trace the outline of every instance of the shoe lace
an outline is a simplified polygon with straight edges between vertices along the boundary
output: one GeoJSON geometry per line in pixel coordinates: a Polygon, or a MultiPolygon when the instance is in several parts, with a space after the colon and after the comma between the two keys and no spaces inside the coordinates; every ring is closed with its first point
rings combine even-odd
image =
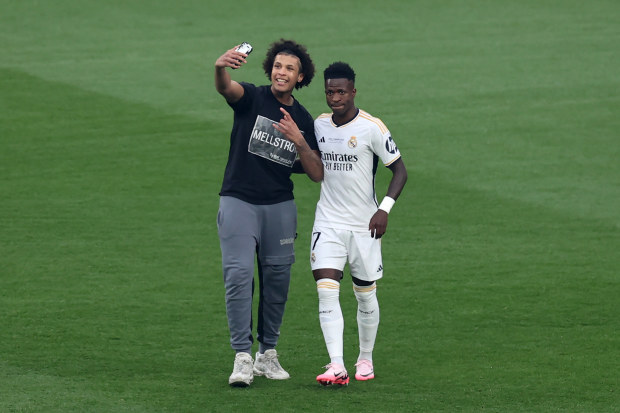
{"type": "Polygon", "coordinates": [[[280,364],[279,363],[278,358],[276,354],[271,354],[267,356],[265,356],[264,362],[272,368],[276,370],[283,370],[280,364]]]}
{"type": "Polygon", "coordinates": [[[355,367],[362,366],[367,366],[368,368],[372,368],[372,363],[368,360],[362,359],[364,360],[359,360],[355,365],[355,367]]]}
{"type": "Polygon", "coordinates": [[[252,363],[251,359],[243,358],[235,361],[234,366],[234,371],[237,372],[242,372],[251,368],[252,364],[252,363]]]}
{"type": "MultiPolygon", "coordinates": [[[[337,371],[335,368],[337,364],[333,363],[330,363],[322,367],[326,369],[327,369],[326,373],[331,369],[333,369],[334,372],[338,372],[337,371]]],[[[341,370],[346,372],[346,369],[341,370]]]]}

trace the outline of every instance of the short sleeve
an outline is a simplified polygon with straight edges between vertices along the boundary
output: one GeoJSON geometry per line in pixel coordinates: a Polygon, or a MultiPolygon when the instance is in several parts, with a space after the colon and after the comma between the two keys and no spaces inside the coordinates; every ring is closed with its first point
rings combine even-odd
{"type": "Polygon", "coordinates": [[[372,148],[376,155],[380,158],[384,165],[388,166],[400,157],[401,155],[397,146],[389,131],[381,121],[375,131],[372,140],[372,148]]]}
{"type": "Polygon", "coordinates": [[[244,90],[244,94],[240,100],[236,102],[232,103],[228,103],[231,108],[236,112],[244,112],[251,109],[252,103],[254,100],[257,92],[256,90],[256,86],[250,83],[244,82],[240,83],[244,90]]]}

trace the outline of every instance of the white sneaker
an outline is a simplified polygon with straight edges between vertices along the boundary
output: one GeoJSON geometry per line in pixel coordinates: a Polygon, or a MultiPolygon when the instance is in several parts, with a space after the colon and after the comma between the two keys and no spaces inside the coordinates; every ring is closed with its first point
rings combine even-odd
{"type": "Polygon", "coordinates": [[[257,352],[253,368],[254,375],[260,376],[264,376],[270,379],[281,380],[285,380],[290,378],[289,373],[284,370],[279,363],[277,353],[275,349],[268,349],[262,355],[257,352]]]}
{"type": "Polygon", "coordinates": [[[233,371],[229,379],[229,385],[236,387],[248,387],[252,383],[253,379],[253,362],[252,357],[247,353],[241,352],[236,354],[233,371]]]}

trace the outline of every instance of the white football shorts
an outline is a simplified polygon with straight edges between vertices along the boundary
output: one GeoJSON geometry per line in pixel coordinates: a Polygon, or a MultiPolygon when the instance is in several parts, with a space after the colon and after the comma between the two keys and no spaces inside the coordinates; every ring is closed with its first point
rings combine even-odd
{"type": "Polygon", "coordinates": [[[371,238],[370,231],[360,232],[315,226],[312,231],[310,257],[312,270],[327,268],[331,268],[343,271],[348,260],[350,270],[353,277],[370,282],[380,279],[383,275],[383,271],[381,247],[381,239],[371,238]]]}

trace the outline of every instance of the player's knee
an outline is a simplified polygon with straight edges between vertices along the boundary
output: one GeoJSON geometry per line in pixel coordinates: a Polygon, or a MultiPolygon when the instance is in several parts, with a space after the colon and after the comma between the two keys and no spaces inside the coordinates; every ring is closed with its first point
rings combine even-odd
{"type": "Polygon", "coordinates": [[[356,298],[359,303],[369,302],[372,300],[376,299],[376,282],[370,282],[372,283],[365,282],[366,285],[361,286],[356,284],[355,283],[353,287],[356,298]]]}
{"type": "Polygon", "coordinates": [[[331,279],[325,278],[326,279],[321,279],[316,282],[317,286],[317,291],[320,303],[339,302],[339,295],[340,283],[336,281],[331,279]]]}

